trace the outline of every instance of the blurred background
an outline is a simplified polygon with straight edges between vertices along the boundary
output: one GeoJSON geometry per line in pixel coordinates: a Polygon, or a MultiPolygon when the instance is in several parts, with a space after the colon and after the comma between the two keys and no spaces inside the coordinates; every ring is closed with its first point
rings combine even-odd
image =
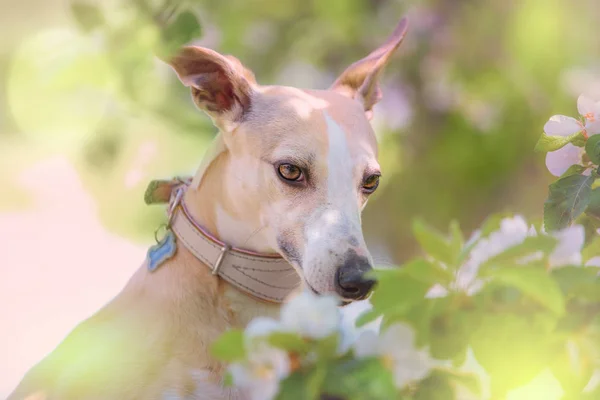
{"type": "Polygon", "coordinates": [[[600,3],[596,0],[185,0],[0,0],[0,325],[0,397],[7,395],[27,369],[55,346],[73,326],[101,306],[118,291],[142,261],[156,227],[164,218],[163,208],[144,206],[142,193],[150,179],[193,174],[215,131],[207,117],[193,107],[188,91],[154,54],[167,54],[184,43],[200,44],[237,57],[256,74],[259,83],[326,89],[343,69],[381,44],[404,14],[411,19],[409,34],[383,76],[383,100],[376,106],[373,124],[379,137],[383,172],[382,184],[362,218],[368,243],[380,264],[399,265],[417,251],[410,232],[412,218],[419,216],[443,230],[456,218],[468,232],[494,211],[520,212],[531,220],[540,220],[550,178],[541,155],[532,152],[546,119],[553,114],[575,115],[575,98],[582,92],[600,99],[600,3]]]}

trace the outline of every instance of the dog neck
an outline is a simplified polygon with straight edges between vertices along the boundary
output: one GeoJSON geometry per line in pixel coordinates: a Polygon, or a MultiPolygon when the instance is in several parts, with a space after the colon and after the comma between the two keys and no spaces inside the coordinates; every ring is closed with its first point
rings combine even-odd
{"type": "MultiPolygon", "coordinates": [[[[194,181],[185,192],[183,200],[192,219],[214,237],[233,247],[261,253],[276,253],[261,233],[260,217],[256,214],[244,215],[239,208],[239,182],[228,174],[233,170],[229,168],[231,155],[226,149],[215,154],[208,154],[208,163],[200,168],[194,181]]],[[[221,304],[234,326],[243,327],[255,316],[272,316],[278,312],[279,305],[266,302],[242,292],[224,280],[212,274],[211,268],[192,255],[188,249],[179,240],[176,254],[168,264],[160,268],[159,272],[166,270],[175,275],[173,278],[180,289],[173,287],[174,291],[181,290],[181,285],[186,288],[185,292],[208,298],[216,304],[221,304]]],[[[198,301],[192,297],[191,301],[198,301]]]]}

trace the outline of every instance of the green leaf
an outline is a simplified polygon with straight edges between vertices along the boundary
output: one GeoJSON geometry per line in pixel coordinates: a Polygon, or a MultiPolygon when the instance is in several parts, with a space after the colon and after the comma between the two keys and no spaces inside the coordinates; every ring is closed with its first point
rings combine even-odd
{"type": "Polygon", "coordinates": [[[474,373],[465,372],[446,368],[439,367],[434,370],[433,373],[445,378],[449,382],[454,386],[461,386],[465,388],[478,397],[482,397],[482,387],[481,382],[478,376],[474,373]]]}
{"type": "Polygon", "coordinates": [[[243,331],[239,330],[229,330],[219,337],[211,346],[211,352],[214,357],[222,361],[231,362],[243,359],[246,355],[244,343],[244,338],[243,331]]]}
{"type": "Polygon", "coordinates": [[[270,334],[268,339],[269,343],[274,346],[282,349],[299,353],[303,353],[307,351],[310,347],[309,343],[303,339],[300,335],[296,333],[286,332],[277,332],[270,334]]]}
{"type": "Polygon", "coordinates": [[[453,280],[454,276],[451,272],[443,268],[437,263],[430,262],[422,259],[415,259],[402,266],[402,271],[411,277],[419,281],[432,286],[437,283],[444,285],[446,285],[453,280]]]}
{"type": "Polygon", "coordinates": [[[475,329],[478,324],[479,314],[474,312],[469,312],[449,309],[433,317],[430,322],[429,342],[429,349],[432,356],[438,359],[445,360],[464,359],[468,348],[471,332],[475,329]]]}
{"type": "Polygon", "coordinates": [[[586,261],[593,257],[600,255],[600,236],[594,236],[594,237],[590,243],[586,245],[582,251],[582,258],[585,262],[586,261]]]}
{"type": "Polygon", "coordinates": [[[575,175],[580,175],[587,169],[581,165],[577,164],[574,164],[569,167],[559,178],[564,178],[568,176],[575,175]]]}
{"type": "MultiPolygon", "coordinates": [[[[586,214],[596,218],[600,219],[600,187],[599,187],[592,190],[590,196],[590,200],[586,210],[586,214]]],[[[600,136],[600,135],[596,135],[593,137],[600,136]]],[[[600,252],[596,254],[597,256],[600,252]]]]}
{"type": "Polygon", "coordinates": [[[600,302],[600,278],[598,278],[598,273],[599,269],[595,267],[568,266],[551,271],[552,276],[555,278],[565,297],[570,298],[577,298],[579,302],[586,300],[594,302],[600,302]]]}
{"type": "Polygon", "coordinates": [[[565,310],[565,302],[564,297],[557,282],[544,270],[538,267],[504,267],[496,270],[491,276],[494,281],[520,290],[524,294],[555,313],[559,315],[563,314],[565,310]]]}
{"type": "Polygon", "coordinates": [[[595,178],[592,176],[572,175],[558,180],[549,186],[549,195],[544,204],[544,223],[547,230],[550,231],[562,229],[568,227],[586,208],[590,201],[591,186],[595,178]]]}
{"type": "Polygon", "coordinates": [[[397,390],[394,384],[393,378],[389,370],[385,368],[379,360],[375,358],[368,358],[364,359],[354,359],[336,363],[329,366],[324,383],[323,392],[331,396],[337,396],[345,400],[363,400],[361,399],[385,400],[397,398],[397,390]]]}
{"type": "Polygon", "coordinates": [[[451,238],[450,242],[454,253],[459,255],[464,245],[464,236],[460,228],[458,221],[454,220],[450,223],[450,229],[451,238]]]}
{"type": "Polygon", "coordinates": [[[89,32],[100,26],[104,24],[104,18],[102,13],[98,7],[89,3],[85,2],[77,1],[71,2],[70,8],[75,20],[81,29],[85,32],[89,32]]]}
{"type": "Polygon", "coordinates": [[[278,400],[318,400],[309,395],[309,387],[308,383],[311,375],[305,371],[300,370],[291,374],[287,378],[280,382],[279,392],[276,398],[278,400]]]}
{"type": "Polygon", "coordinates": [[[312,345],[321,360],[333,358],[337,356],[337,351],[340,339],[339,334],[336,332],[327,337],[321,339],[317,342],[312,345]]]}
{"type": "Polygon", "coordinates": [[[577,139],[581,136],[581,132],[578,132],[568,136],[549,136],[543,133],[538,141],[535,146],[534,151],[537,152],[550,152],[555,151],[563,147],[567,144],[577,139]]]}
{"type": "Polygon", "coordinates": [[[374,270],[374,275],[377,281],[377,285],[370,299],[374,311],[380,314],[390,312],[388,313],[401,314],[407,312],[415,304],[423,301],[430,285],[414,278],[402,269],[374,270]]]}
{"type": "Polygon", "coordinates": [[[599,165],[600,163],[600,135],[592,135],[587,141],[585,147],[585,151],[589,158],[594,164],[599,165]]]}
{"type": "Polygon", "coordinates": [[[363,313],[357,318],[356,323],[356,327],[361,327],[371,322],[372,322],[382,315],[380,311],[374,310],[368,310],[367,312],[363,313]]]}
{"type": "Polygon", "coordinates": [[[450,241],[440,233],[427,225],[419,219],[416,219],[413,223],[413,233],[424,251],[429,255],[440,261],[450,265],[454,264],[458,256],[458,251],[456,251],[450,241]]]}
{"type": "Polygon", "coordinates": [[[536,236],[531,236],[524,239],[522,243],[518,244],[507,249],[503,252],[487,260],[483,265],[486,266],[498,265],[515,264],[525,257],[529,256],[537,252],[541,251],[546,254],[550,253],[555,247],[558,241],[554,237],[546,235],[540,235],[536,236]]]}
{"type": "Polygon", "coordinates": [[[415,400],[429,400],[455,399],[455,390],[447,375],[439,372],[438,370],[433,370],[428,377],[427,377],[420,382],[416,391],[412,398],[415,400]]]}

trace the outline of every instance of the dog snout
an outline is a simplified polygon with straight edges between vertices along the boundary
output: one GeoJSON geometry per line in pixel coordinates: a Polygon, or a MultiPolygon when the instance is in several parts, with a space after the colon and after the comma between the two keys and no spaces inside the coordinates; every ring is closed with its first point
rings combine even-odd
{"type": "Polygon", "coordinates": [[[336,270],[335,279],[335,289],[338,294],[345,299],[356,300],[364,299],[371,291],[376,282],[371,278],[364,276],[373,269],[367,258],[355,255],[347,258],[344,264],[336,270]]]}

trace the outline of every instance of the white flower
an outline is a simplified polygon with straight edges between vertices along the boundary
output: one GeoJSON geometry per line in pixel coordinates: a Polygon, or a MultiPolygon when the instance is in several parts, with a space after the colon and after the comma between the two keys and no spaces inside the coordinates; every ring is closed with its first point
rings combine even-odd
{"type": "Polygon", "coordinates": [[[591,258],[585,263],[585,266],[600,267],[600,256],[596,256],[591,258]]]}
{"type": "MultiPolygon", "coordinates": [[[[549,136],[568,136],[580,132],[586,137],[600,133],[600,102],[591,99],[581,94],[578,99],[577,104],[578,110],[584,123],[574,118],[561,115],[553,115],[544,126],[544,132],[549,136]]],[[[546,165],[549,171],[555,176],[561,176],[571,166],[575,164],[581,165],[584,149],[573,145],[569,143],[560,149],[550,152],[546,156],[546,165]]],[[[590,174],[589,170],[585,172],[590,174]]]]}
{"type": "Polygon", "coordinates": [[[564,147],[555,151],[549,152],[546,155],[546,165],[549,172],[553,175],[559,177],[565,173],[568,169],[570,167],[575,164],[581,164],[584,151],[584,149],[576,146],[568,142],[564,147]]]}
{"type": "Polygon", "coordinates": [[[592,135],[600,133],[600,101],[596,101],[591,99],[584,95],[580,95],[577,102],[577,106],[579,114],[585,119],[585,129],[588,135],[592,135]]]}
{"type": "Polygon", "coordinates": [[[341,317],[338,307],[338,301],[335,297],[329,296],[319,296],[308,291],[304,291],[282,306],[281,313],[282,328],[296,332],[303,336],[316,339],[324,338],[334,333],[340,325],[341,321],[341,317]]]}
{"type": "Polygon", "coordinates": [[[577,133],[583,130],[584,126],[581,122],[574,118],[562,115],[553,115],[549,120],[544,126],[544,131],[547,135],[552,136],[569,136],[573,134],[577,133]]]}
{"type": "Polygon", "coordinates": [[[552,234],[558,241],[558,242],[554,250],[549,257],[549,267],[553,269],[565,266],[574,265],[581,265],[582,261],[581,251],[583,247],[585,239],[585,231],[582,225],[574,225],[553,233],[552,234]]]}
{"type": "MultiPolygon", "coordinates": [[[[493,232],[487,237],[479,239],[471,251],[468,259],[457,271],[455,280],[451,285],[451,289],[463,291],[469,295],[473,295],[483,288],[485,281],[477,277],[481,265],[491,258],[503,252],[509,248],[522,243],[528,237],[539,235],[532,225],[529,228],[523,216],[517,215],[511,218],[505,218],[501,221],[499,230],[493,232]]],[[[585,235],[584,228],[580,225],[575,225],[550,234],[559,241],[548,259],[549,268],[558,268],[570,265],[581,265],[582,261],[581,251],[584,244],[585,235]]],[[[445,297],[449,291],[443,286],[436,284],[430,288],[426,296],[427,298],[445,297]]],[[[517,261],[522,264],[538,259],[542,256],[542,252],[534,252],[517,261]]],[[[548,235],[544,230],[539,234],[548,235]]]]}
{"type": "Polygon", "coordinates": [[[535,231],[529,228],[523,216],[517,215],[511,218],[504,218],[500,223],[500,228],[496,231],[490,233],[487,237],[481,238],[473,248],[470,253],[469,259],[458,269],[454,288],[465,291],[469,295],[473,295],[479,291],[483,286],[485,282],[477,277],[481,265],[491,258],[503,252],[507,249],[523,242],[529,236],[535,235],[535,231]]]}
{"type": "Polygon", "coordinates": [[[250,352],[247,359],[243,362],[234,363],[229,366],[229,371],[232,377],[234,385],[242,391],[249,400],[271,400],[277,395],[279,388],[279,382],[289,375],[291,367],[288,355],[285,351],[262,344],[250,352]]]}
{"type": "Polygon", "coordinates": [[[411,327],[404,324],[394,324],[387,329],[379,338],[373,330],[364,331],[359,337],[354,346],[354,351],[357,358],[375,357],[379,357],[387,367],[391,368],[396,386],[400,388],[413,381],[420,380],[426,377],[431,369],[432,363],[426,352],[418,350],[414,346],[414,332],[411,327]]]}

